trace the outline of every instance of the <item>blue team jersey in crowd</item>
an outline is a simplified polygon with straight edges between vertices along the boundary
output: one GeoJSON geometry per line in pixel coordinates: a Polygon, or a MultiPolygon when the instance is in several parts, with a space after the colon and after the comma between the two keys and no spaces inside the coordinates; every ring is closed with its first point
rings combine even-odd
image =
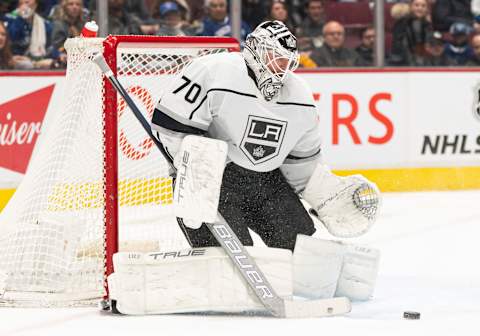
{"type": "MultiPolygon", "coordinates": [[[[229,16],[228,18],[227,16],[222,22],[218,22],[214,21],[209,18],[205,18],[203,21],[203,29],[196,35],[205,36],[232,36],[232,30],[229,16]]],[[[246,37],[251,31],[250,27],[246,23],[242,21],[241,26],[241,38],[243,42],[246,37]]]]}
{"type": "MultiPolygon", "coordinates": [[[[33,27],[30,23],[14,13],[10,13],[6,15],[5,14],[4,18],[6,25],[7,30],[11,41],[11,47],[13,54],[18,55],[25,55],[28,49],[30,44],[32,31],[33,27]]],[[[58,57],[58,52],[51,47],[51,41],[52,25],[49,20],[44,19],[46,36],[46,43],[47,57],[58,57]]]]}
{"type": "Polygon", "coordinates": [[[451,43],[447,43],[445,46],[445,53],[447,57],[454,61],[454,65],[465,65],[474,55],[473,50],[469,45],[461,46],[456,46],[451,43]]]}

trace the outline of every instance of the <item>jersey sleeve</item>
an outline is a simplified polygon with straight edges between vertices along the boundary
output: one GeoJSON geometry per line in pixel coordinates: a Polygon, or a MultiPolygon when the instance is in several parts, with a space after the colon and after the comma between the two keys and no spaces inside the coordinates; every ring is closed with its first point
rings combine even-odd
{"type": "Polygon", "coordinates": [[[287,181],[297,193],[303,191],[316,166],[321,159],[321,140],[318,113],[317,113],[313,127],[303,135],[289,154],[280,168],[287,181]]]}
{"type": "Polygon", "coordinates": [[[211,79],[211,75],[206,65],[204,65],[201,58],[195,60],[180,73],[167,88],[159,100],[154,112],[152,119],[152,129],[161,132],[165,130],[182,133],[202,135],[206,132],[212,120],[211,112],[209,111],[207,95],[211,79]]]}

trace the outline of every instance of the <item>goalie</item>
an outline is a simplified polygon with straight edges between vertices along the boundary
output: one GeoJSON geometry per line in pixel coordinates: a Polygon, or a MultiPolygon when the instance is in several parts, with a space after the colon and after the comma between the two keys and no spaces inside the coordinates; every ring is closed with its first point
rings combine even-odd
{"type": "MultiPolygon", "coordinates": [[[[313,214],[318,217],[332,235],[339,237],[356,237],[366,232],[375,220],[379,199],[378,191],[375,185],[360,176],[338,177],[320,163],[321,145],[318,113],[310,90],[304,81],[292,72],[298,67],[297,39],[282,22],[268,21],[261,24],[248,36],[242,53],[223,53],[205,56],[193,60],[160,99],[154,113],[151,125],[153,133],[162,143],[174,162],[179,163],[178,153],[184,136],[192,134],[222,140],[228,144],[228,160],[224,171],[220,194],[219,211],[230,225],[244,245],[254,245],[248,229],[257,233],[268,247],[293,250],[294,294],[311,298],[325,298],[335,296],[346,296],[355,300],[366,300],[372,295],[378,266],[378,251],[353,245],[311,237],[316,230],[312,219],[302,204],[299,194],[313,207],[313,214]]],[[[206,226],[188,219],[184,230],[192,247],[218,246],[217,242],[206,226]]]]}

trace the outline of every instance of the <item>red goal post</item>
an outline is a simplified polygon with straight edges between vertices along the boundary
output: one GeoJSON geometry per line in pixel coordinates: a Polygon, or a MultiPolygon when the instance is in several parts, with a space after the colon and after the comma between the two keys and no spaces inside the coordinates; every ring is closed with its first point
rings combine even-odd
{"type": "MultiPolygon", "coordinates": [[[[106,202],[105,206],[106,226],[106,277],[113,272],[113,264],[112,257],[118,250],[118,186],[117,182],[118,178],[117,137],[117,110],[118,100],[116,91],[108,80],[104,77],[103,82],[105,93],[104,97],[105,113],[104,129],[105,135],[105,198],[106,202]]],[[[225,49],[229,52],[236,51],[240,49],[238,41],[234,38],[214,37],[196,37],[178,36],[174,37],[166,36],[108,36],[103,43],[104,49],[104,56],[108,64],[113,71],[115,76],[118,76],[117,51],[122,44],[127,44],[132,48],[138,47],[146,44],[150,47],[167,48],[204,48],[225,49]]],[[[105,280],[106,292],[108,296],[108,287],[105,280]]],[[[165,69],[159,70],[165,72],[165,69]]]]}

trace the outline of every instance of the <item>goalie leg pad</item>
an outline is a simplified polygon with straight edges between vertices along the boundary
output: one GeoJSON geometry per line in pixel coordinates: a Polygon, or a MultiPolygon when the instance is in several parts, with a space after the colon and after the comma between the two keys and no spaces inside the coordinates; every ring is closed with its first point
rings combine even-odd
{"type": "MultiPolygon", "coordinates": [[[[115,271],[108,279],[111,298],[117,300],[117,309],[123,314],[158,314],[192,312],[227,312],[232,313],[248,311],[266,311],[264,307],[250,288],[249,288],[223,250],[217,247],[208,247],[172,252],[144,253],[118,253],[114,255],[114,267],[115,271]]],[[[292,267],[291,252],[283,249],[261,248],[247,248],[279,295],[289,299],[292,295],[292,267]]]]}
{"type": "Polygon", "coordinates": [[[379,250],[363,246],[350,244],[345,246],[346,250],[344,257],[342,271],[340,275],[335,294],[335,296],[344,296],[349,298],[353,301],[364,301],[370,299],[373,295],[379,266],[380,254],[379,250]]]}
{"type": "Polygon", "coordinates": [[[303,193],[303,197],[312,207],[315,214],[333,236],[345,238],[350,237],[356,237],[366,233],[375,222],[380,204],[380,193],[376,185],[360,175],[353,175],[346,177],[341,177],[334,174],[324,165],[319,164],[310,178],[303,193]]]}
{"type": "Polygon", "coordinates": [[[303,235],[298,235],[293,256],[293,291],[295,295],[311,299],[322,299],[345,296],[353,301],[362,301],[367,300],[372,297],[378,272],[379,256],[379,251],[375,249],[333,241],[318,239],[303,235]]]}
{"type": "Polygon", "coordinates": [[[294,282],[293,287],[294,295],[300,296],[312,299],[321,299],[334,297],[343,261],[344,251],[344,246],[333,241],[316,239],[308,236],[298,234],[293,255],[293,275],[294,282]]]}

